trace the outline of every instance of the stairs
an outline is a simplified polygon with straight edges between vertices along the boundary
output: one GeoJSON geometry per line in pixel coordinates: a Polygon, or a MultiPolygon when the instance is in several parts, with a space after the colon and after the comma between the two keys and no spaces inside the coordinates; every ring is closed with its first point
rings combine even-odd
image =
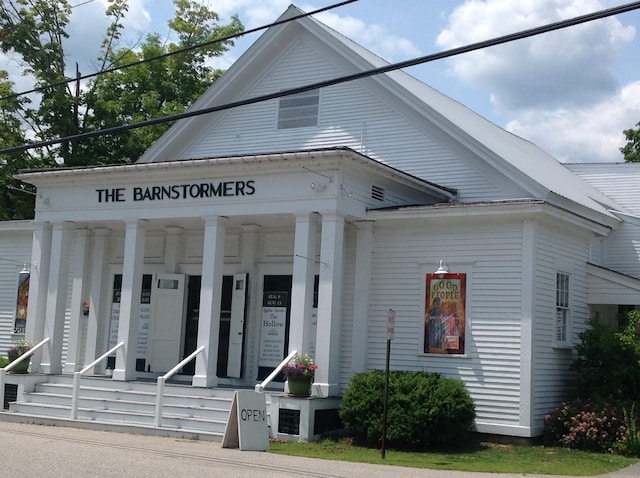
{"type": "Polygon", "coordinates": [[[78,415],[76,420],[70,419],[73,381],[73,377],[69,375],[43,376],[43,382],[35,385],[34,390],[18,394],[17,401],[9,403],[9,410],[0,414],[0,420],[118,431],[216,441],[222,441],[234,394],[233,389],[207,389],[169,383],[165,384],[163,413],[160,427],[155,426],[156,382],[122,382],[103,377],[82,377],[78,405],[78,415]]]}

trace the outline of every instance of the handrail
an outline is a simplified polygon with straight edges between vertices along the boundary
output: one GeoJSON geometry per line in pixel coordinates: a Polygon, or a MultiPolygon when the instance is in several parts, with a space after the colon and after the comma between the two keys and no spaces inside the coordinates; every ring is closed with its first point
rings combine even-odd
{"type": "Polygon", "coordinates": [[[269,376],[265,378],[263,382],[255,385],[255,392],[263,392],[266,387],[282,370],[286,365],[286,364],[290,362],[298,352],[294,350],[279,364],[269,376]]]}
{"type": "Polygon", "coordinates": [[[5,393],[4,380],[5,374],[13,369],[17,365],[25,359],[32,356],[31,355],[51,340],[48,336],[32,348],[26,352],[9,364],[3,368],[0,368],[0,409],[4,409],[4,399],[5,393]]]}
{"type": "Polygon", "coordinates": [[[74,420],[77,419],[80,385],[80,380],[83,375],[92,368],[124,345],[124,342],[121,342],[116,345],[79,371],[74,372],[70,418],[74,420]]]}
{"type": "Polygon", "coordinates": [[[205,349],[205,346],[201,346],[185,358],[164,375],[157,378],[157,386],[155,412],[155,426],[160,428],[162,420],[162,413],[164,401],[164,386],[166,381],[174,375],[182,368],[191,361],[205,349]]]}

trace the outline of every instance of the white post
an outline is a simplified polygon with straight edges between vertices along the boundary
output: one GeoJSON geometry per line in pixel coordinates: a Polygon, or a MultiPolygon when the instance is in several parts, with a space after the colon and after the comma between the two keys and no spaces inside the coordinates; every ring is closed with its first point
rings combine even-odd
{"type": "MultiPolygon", "coordinates": [[[[98,349],[98,334],[100,317],[102,317],[103,303],[103,291],[104,265],[106,261],[106,257],[107,241],[110,230],[105,228],[98,228],[93,231],[94,234],[91,271],[92,273],[90,290],[89,295],[89,313],[87,319],[86,343],[85,352],[84,363],[91,363],[96,358],[98,349]]],[[[108,345],[105,342],[105,349],[108,345]]]]}
{"type": "Polygon", "coordinates": [[[89,231],[85,229],[80,229],[75,231],[76,237],[74,251],[75,251],[72,285],[69,333],[68,341],[67,360],[65,366],[65,372],[74,372],[78,370],[82,360],[80,347],[83,330],[83,306],[85,287],[85,268],[87,263],[88,241],[88,235],[89,231]]]}
{"type": "Polygon", "coordinates": [[[160,428],[162,420],[162,412],[164,399],[164,395],[165,377],[160,375],[157,380],[156,404],[155,407],[155,426],[160,428]]]}
{"type": "Polygon", "coordinates": [[[45,335],[51,339],[49,346],[43,349],[42,358],[42,368],[45,373],[58,374],[62,373],[62,352],[64,333],[64,327],[69,267],[70,247],[70,223],[55,223],[52,230],[51,255],[45,316],[45,335]]]}
{"type": "Polygon", "coordinates": [[[357,229],[355,267],[355,284],[353,312],[352,350],[351,364],[352,372],[364,372],[367,368],[367,356],[369,309],[370,296],[371,264],[373,245],[373,223],[369,221],[361,221],[356,223],[357,229]]]}
{"type": "Polygon", "coordinates": [[[289,339],[289,350],[295,349],[305,353],[309,353],[311,342],[310,337],[312,314],[315,271],[317,267],[316,251],[317,237],[317,218],[314,212],[296,216],[292,287],[289,339]]]}
{"type": "Polygon", "coordinates": [[[135,367],[139,316],[139,308],[141,293],[141,287],[144,258],[145,235],[144,221],[133,221],[126,224],[125,247],[120,312],[118,330],[118,342],[124,342],[124,347],[119,348],[116,354],[116,367],[113,372],[113,379],[123,381],[135,379],[136,375],[135,367]]]}
{"type": "Polygon", "coordinates": [[[75,371],[73,378],[72,399],[70,415],[70,419],[76,420],[78,413],[78,406],[80,386],[80,380],[82,373],[79,371],[75,371]]]}
{"type": "Polygon", "coordinates": [[[197,357],[195,373],[192,382],[193,386],[202,387],[213,387],[217,385],[217,366],[222,280],[224,260],[224,247],[226,227],[226,218],[205,218],[205,229],[204,236],[203,257],[197,344],[205,347],[204,352],[197,357]]]}
{"type": "Polygon", "coordinates": [[[319,284],[316,355],[315,363],[319,366],[315,373],[314,393],[323,396],[339,395],[341,314],[343,267],[344,217],[334,214],[322,214],[321,250],[319,284]]]}

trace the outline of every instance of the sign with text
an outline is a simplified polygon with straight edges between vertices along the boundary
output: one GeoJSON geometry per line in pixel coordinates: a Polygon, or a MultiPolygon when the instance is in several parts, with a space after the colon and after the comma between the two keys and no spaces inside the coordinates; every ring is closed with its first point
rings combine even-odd
{"type": "Polygon", "coordinates": [[[263,304],[261,322],[261,336],[259,360],[260,367],[265,367],[274,368],[278,366],[285,356],[285,338],[288,296],[288,292],[265,292],[263,298],[263,304]]]}
{"type": "Polygon", "coordinates": [[[267,420],[266,405],[266,399],[264,394],[249,390],[240,390],[235,391],[228,422],[226,426],[222,444],[222,448],[239,448],[240,450],[255,451],[267,451],[269,448],[269,432],[267,420]]]}
{"type": "Polygon", "coordinates": [[[465,354],[466,303],[466,274],[427,274],[426,280],[424,352],[439,354],[465,354]]]}

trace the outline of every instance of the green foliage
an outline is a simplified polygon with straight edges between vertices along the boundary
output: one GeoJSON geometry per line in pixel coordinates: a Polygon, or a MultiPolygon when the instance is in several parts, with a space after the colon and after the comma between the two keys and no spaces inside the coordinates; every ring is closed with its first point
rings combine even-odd
{"type": "Polygon", "coordinates": [[[589,328],[581,334],[581,342],[577,348],[578,356],[573,365],[576,375],[576,398],[563,404],[547,416],[545,422],[545,438],[547,443],[584,450],[619,453],[640,456],[640,435],[638,431],[639,418],[635,411],[635,405],[640,395],[640,311],[633,310],[619,318],[619,326],[615,327],[592,321],[589,328]]]}
{"type": "Polygon", "coordinates": [[[10,362],[8,358],[0,356],[0,368],[3,368],[7,366],[10,362]]]}
{"type": "MultiPolygon", "coordinates": [[[[423,372],[391,371],[389,381],[388,422],[387,439],[390,446],[406,446],[417,449],[424,449],[432,447],[461,445],[476,416],[473,401],[461,381],[423,372]]],[[[344,395],[340,415],[344,425],[350,430],[364,433],[369,442],[378,443],[382,437],[385,375],[381,370],[353,375],[349,386],[344,395]]]]}
{"type": "Polygon", "coordinates": [[[577,399],[563,404],[545,418],[545,428],[544,437],[547,444],[554,445],[559,445],[569,448],[606,453],[612,453],[623,443],[628,439],[629,431],[625,423],[624,411],[613,403],[606,401],[593,402],[589,400],[577,399]]]}
{"type": "Polygon", "coordinates": [[[623,131],[627,144],[623,147],[619,149],[623,154],[626,162],[640,162],[640,122],[636,123],[637,129],[628,129],[623,131]]]}
{"type": "Polygon", "coordinates": [[[576,386],[577,396],[602,399],[613,395],[622,401],[631,401],[640,396],[640,311],[632,311],[619,319],[621,324],[618,328],[594,321],[590,321],[589,328],[580,335],[581,342],[577,347],[578,357],[572,366],[576,373],[576,386]]]}
{"type": "MultiPolygon", "coordinates": [[[[47,87],[34,96],[33,104],[25,97],[7,99],[0,102],[0,143],[5,147],[24,145],[29,137],[35,142],[59,138],[164,117],[185,111],[222,73],[209,65],[211,57],[222,55],[234,43],[229,40],[213,42],[218,39],[242,32],[244,27],[236,16],[228,25],[221,25],[217,14],[196,0],[173,0],[177,12],[168,25],[178,39],[176,43],[163,41],[158,34],[149,34],[135,49],[119,45],[123,29],[123,20],[128,10],[128,0],[109,0],[105,12],[109,23],[100,51],[96,52],[99,72],[188,48],[206,42],[211,44],[158,60],[133,66],[96,77],[81,90],[77,82],[64,83],[67,79],[83,73],[69,68],[70,59],[64,47],[72,7],[67,0],[13,0],[0,3],[0,50],[11,60],[23,66],[23,72],[34,81],[34,87],[47,87]]],[[[70,167],[133,162],[166,131],[170,124],[160,124],[81,142],[66,142],[34,152],[0,157],[0,220],[33,218],[33,196],[21,191],[29,188],[11,177],[20,169],[65,166],[70,167]]],[[[4,98],[15,93],[5,71],[0,70],[0,96],[4,98]]]]}

